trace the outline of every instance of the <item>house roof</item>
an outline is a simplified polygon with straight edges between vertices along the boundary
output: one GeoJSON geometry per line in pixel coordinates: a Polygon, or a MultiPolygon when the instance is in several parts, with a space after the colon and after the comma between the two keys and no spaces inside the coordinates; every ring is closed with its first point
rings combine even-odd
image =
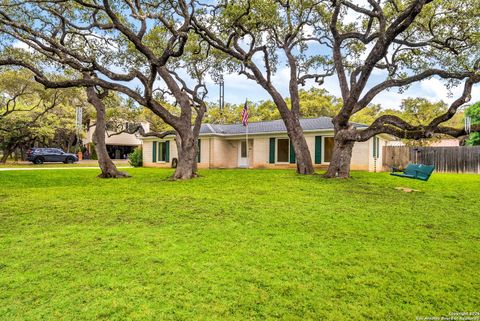
{"type": "MultiPolygon", "coordinates": [[[[246,134],[246,128],[241,123],[233,124],[213,124],[207,123],[201,125],[200,136],[216,135],[221,136],[237,136],[246,134]]],[[[273,120],[271,121],[251,122],[248,126],[248,135],[274,134],[286,133],[287,130],[283,120],[273,120]]],[[[319,117],[317,118],[308,118],[300,119],[300,125],[305,132],[326,131],[333,131],[334,127],[332,122],[332,118],[328,117],[319,117]]],[[[356,128],[367,128],[368,126],[363,124],[350,122],[356,128]]],[[[140,137],[140,139],[157,139],[154,137],[140,137]]]]}
{"type": "MultiPolygon", "coordinates": [[[[235,135],[244,135],[246,130],[244,126],[240,123],[236,124],[202,124],[200,131],[200,134],[235,135]]],[[[286,132],[287,130],[283,120],[274,120],[270,121],[252,122],[248,124],[248,133],[251,134],[273,133],[286,132]]],[[[331,117],[319,117],[317,118],[310,118],[300,119],[300,125],[304,131],[310,131],[333,130],[334,128],[331,117]]],[[[368,126],[358,123],[350,123],[357,128],[364,128],[368,126]]]]}

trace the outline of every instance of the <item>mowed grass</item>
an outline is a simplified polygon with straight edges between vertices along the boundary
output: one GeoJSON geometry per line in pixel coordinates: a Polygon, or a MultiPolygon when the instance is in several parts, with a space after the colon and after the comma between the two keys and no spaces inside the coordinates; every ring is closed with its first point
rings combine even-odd
{"type": "MultiPolygon", "coordinates": [[[[0,164],[0,169],[7,168],[12,168],[16,169],[23,168],[33,169],[44,168],[60,168],[83,167],[99,167],[97,160],[85,160],[71,164],[66,164],[62,162],[57,162],[53,163],[49,162],[38,165],[30,162],[24,161],[18,162],[10,161],[5,164],[0,164]]],[[[112,160],[117,166],[126,167],[131,167],[127,160],[112,160]]]]}
{"type": "Polygon", "coordinates": [[[324,180],[321,176],[299,177],[293,171],[273,170],[203,170],[199,179],[173,182],[166,180],[172,171],[156,169],[127,169],[134,177],[120,180],[103,180],[95,178],[96,170],[0,171],[0,320],[381,320],[414,320],[418,317],[448,315],[453,312],[480,310],[480,175],[434,174],[428,183],[392,177],[385,173],[378,174],[354,172],[351,180],[324,180]],[[407,193],[394,189],[399,186],[413,188],[421,192],[407,193]]]}

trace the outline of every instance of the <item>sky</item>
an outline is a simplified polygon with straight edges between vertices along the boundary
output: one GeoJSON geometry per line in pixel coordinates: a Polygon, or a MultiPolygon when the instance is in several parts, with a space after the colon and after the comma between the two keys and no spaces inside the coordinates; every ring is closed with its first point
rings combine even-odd
{"type": "MultiPolygon", "coordinates": [[[[463,90],[463,85],[453,88],[450,92],[445,86],[443,81],[437,78],[432,78],[417,83],[411,86],[408,90],[401,94],[396,90],[386,91],[378,95],[372,102],[381,105],[385,108],[399,108],[402,100],[408,97],[420,97],[435,101],[442,100],[447,103],[453,102],[456,98],[460,96],[463,90]]],[[[272,100],[267,92],[258,84],[242,75],[232,74],[225,74],[225,102],[238,104],[243,103],[245,99],[256,102],[264,100],[272,100]]],[[[284,97],[288,97],[288,90],[289,68],[283,68],[278,70],[273,79],[274,84],[284,97]]],[[[340,97],[340,89],[336,75],[325,79],[325,83],[320,87],[325,89],[331,94],[340,97]]],[[[218,101],[218,86],[213,81],[208,80],[209,91],[208,100],[213,101],[218,101]]],[[[472,91],[472,102],[480,101],[480,86],[476,85],[472,91]]],[[[370,86],[385,79],[383,75],[373,74],[370,86]]],[[[308,89],[317,84],[307,82],[306,86],[301,88],[308,89]]]]}

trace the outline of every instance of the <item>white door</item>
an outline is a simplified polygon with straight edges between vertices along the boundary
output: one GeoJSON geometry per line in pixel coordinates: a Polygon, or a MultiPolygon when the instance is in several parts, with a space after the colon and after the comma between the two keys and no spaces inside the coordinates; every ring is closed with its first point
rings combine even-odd
{"type": "Polygon", "coordinates": [[[238,167],[246,167],[248,166],[247,153],[247,145],[245,140],[242,140],[239,145],[238,156],[238,167]]]}

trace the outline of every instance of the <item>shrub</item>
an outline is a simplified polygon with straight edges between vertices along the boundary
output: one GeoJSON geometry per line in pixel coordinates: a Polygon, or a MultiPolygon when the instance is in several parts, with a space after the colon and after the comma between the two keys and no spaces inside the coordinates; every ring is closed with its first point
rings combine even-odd
{"type": "Polygon", "coordinates": [[[131,166],[136,167],[141,167],[143,164],[142,148],[140,147],[136,147],[133,152],[128,155],[129,162],[131,166]]]}
{"type": "MultiPolygon", "coordinates": [[[[480,102],[478,102],[472,105],[466,110],[465,115],[471,118],[471,123],[472,125],[480,123],[480,102]]],[[[475,146],[480,145],[480,133],[476,132],[470,134],[468,139],[466,143],[471,146],[475,146]]]]}
{"type": "Polygon", "coordinates": [[[92,141],[90,144],[89,142],[90,146],[90,152],[91,150],[90,159],[93,160],[98,160],[98,157],[96,152],[95,145],[92,141]]]}

